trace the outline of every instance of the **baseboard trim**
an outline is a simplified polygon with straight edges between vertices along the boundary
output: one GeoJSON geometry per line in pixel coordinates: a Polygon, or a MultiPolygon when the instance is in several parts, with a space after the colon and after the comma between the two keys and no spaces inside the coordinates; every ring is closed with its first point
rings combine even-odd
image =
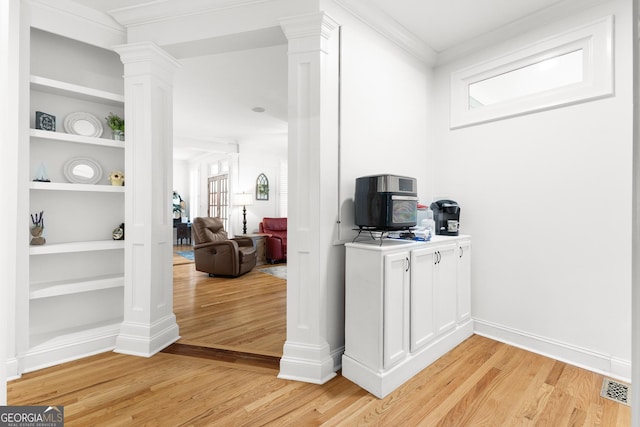
{"type": "Polygon", "coordinates": [[[343,345],[335,349],[331,352],[331,357],[333,358],[334,364],[334,369],[333,367],[334,372],[335,372],[339,371],[342,367],[342,354],[343,356],[345,350],[345,346],[343,345]]]}
{"type": "Polygon", "coordinates": [[[14,357],[10,358],[8,358],[6,362],[6,379],[9,380],[13,380],[19,378],[20,378],[21,374],[19,373],[18,366],[18,359],[14,357]]]}
{"type": "Polygon", "coordinates": [[[58,339],[54,339],[47,343],[36,346],[30,349],[22,356],[18,357],[17,375],[24,373],[34,371],[113,350],[115,346],[116,337],[118,333],[118,325],[112,325],[106,327],[85,331],[71,337],[62,337],[58,339]]]}
{"type": "Polygon", "coordinates": [[[631,362],[608,355],[539,336],[526,332],[479,319],[474,319],[474,333],[507,344],[538,354],[548,357],[582,368],[626,382],[630,382],[631,374],[631,362]]]}

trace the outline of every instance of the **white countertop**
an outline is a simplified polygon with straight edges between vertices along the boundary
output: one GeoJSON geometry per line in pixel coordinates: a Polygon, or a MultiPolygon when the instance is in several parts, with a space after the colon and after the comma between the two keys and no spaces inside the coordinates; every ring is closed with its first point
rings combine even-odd
{"type": "Polygon", "coordinates": [[[450,242],[454,242],[472,237],[469,235],[462,235],[454,236],[436,235],[429,241],[422,241],[398,239],[384,238],[382,240],[378,238],[375,239],[362,237],[357,241],[348,243],[344,243],[346,247],[356,247],[365,248],[373,250],[382,250],[390,248],[403,246],[408,248],[413,247],[426,246],[434,244],[440,244],[450,242]]]}

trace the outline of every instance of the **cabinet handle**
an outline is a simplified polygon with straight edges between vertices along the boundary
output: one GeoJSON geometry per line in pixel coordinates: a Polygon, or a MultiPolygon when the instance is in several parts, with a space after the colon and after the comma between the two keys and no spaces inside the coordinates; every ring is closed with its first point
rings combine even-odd
{"type": "Polygon", "coordinates": [[[438,251],[435,251],[434,254],[435,259],[434,260],[434,265],[437,264],[438,264],[438,251]]]}
{"type": "Polygon", "coordinates": [[[436,264],[439,264],[441,261],[441,255],[440,251],[436,251],[436,264]]]}
{"type": "Polygon", "coordinates": [[[463,254],[463,248],[464,247],[460,246],[460,253],[459,258],[462,258],[463,254]]]}
{"type": "Polygon", "coordinates": [[[407,256],[406,258],[407,263],[407,267],[405,271],[408,272],[410,268],[410,260],[407,256]]]}

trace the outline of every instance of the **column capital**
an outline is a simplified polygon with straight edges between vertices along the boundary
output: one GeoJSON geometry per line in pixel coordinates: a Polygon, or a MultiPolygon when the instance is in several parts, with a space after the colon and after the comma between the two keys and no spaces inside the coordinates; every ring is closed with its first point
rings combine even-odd
{"type": "Polygon", "coordinates": [[[339,23],[324,11],[290,17],[280,19],[280,25],[288,40],[290,49],[299,50],[310,50],[314,47],[326,52],[325,42],[331,37],[334,30],[339,27],[339,23]],[[320,47],[316,44],[312,45],[305,45],[301,43],[304,39],[312,42],[320,40],[320,47]]]}
{"type": "Polygon", "coordinates": [[[171,76],[181,65],[178,60],[153,42],[149,41],[133,43],[114,46],[113,50],[119,54],[122,62],[125,66],[125,73],[130,74],[130,68],[138,65],[146,67],[144,69],[148,72],[148,65],[152,64],[154,68],[158,67],[171,76]]]}

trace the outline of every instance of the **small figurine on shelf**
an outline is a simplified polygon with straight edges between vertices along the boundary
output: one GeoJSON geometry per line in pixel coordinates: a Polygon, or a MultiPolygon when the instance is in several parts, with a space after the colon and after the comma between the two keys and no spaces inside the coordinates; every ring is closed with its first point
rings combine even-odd
{"type": "Polygon", "coordinates": [[[120,171],[112,171],[109,176],[109,179],[112,186],[124,186],[124,173],[120,171]]]}
{"type": "Polygon", "coordinates": [[[31,215],[32,225],[30,231],[32,237],[30,243],[32,245],[42,245],[46,243],[46,239],[42,235],[44,230],[43,215],[43,210],[39,214],[37,213],[31,215]]]}
{"type": "Polygon", "coordinates": [[[112,231],[112,239],[115,240],[124,240],[124,223],[122,223],[112,231]]]}
{"type": "Polygon", "coordinates": [[[47,176],[45,168],[43,163],[41,163],[38,168],[37,170],[35,179],[32,181],[39,182],[50,182],[50,181],[47,176]]]}
{"type": "Polygon", "coordinates": [[[108,125],[112,130],[112,140],[124,141],[124,120],[116,114],[110,112],[108,116],[105,119],[108,125]]]}

